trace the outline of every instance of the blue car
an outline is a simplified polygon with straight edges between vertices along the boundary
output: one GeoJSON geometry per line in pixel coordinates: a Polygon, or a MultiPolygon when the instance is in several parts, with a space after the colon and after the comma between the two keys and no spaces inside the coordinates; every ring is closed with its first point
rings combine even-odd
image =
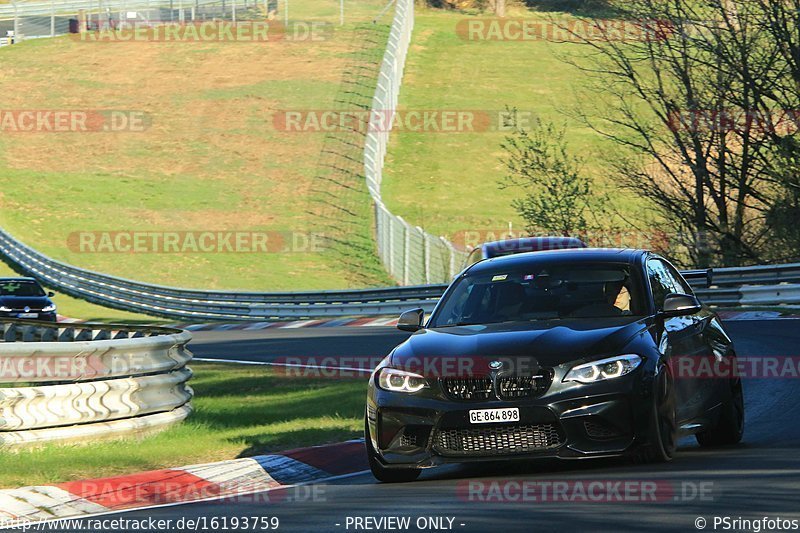
{"type": "Polygon", "coordinates": [[[587,245],[581,240],[574,237],[549,237],[526,237],[489,242],[479,245],[471,251],[464,266],[468,267],[482,260],[521,253],[553,250],[587,248],[587,245]]]}

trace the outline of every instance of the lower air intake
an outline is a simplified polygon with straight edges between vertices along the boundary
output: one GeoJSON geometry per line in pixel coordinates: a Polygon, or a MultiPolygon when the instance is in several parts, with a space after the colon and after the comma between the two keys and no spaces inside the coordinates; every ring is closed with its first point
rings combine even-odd
{"type": "Polygon", "coordinates": [[[436,433],[435,448],[437,452],[450,455],[486,455],[524,453],[556,447],[563,443],[563,438],[556,426],[552,424],[541,424],[537,425],[520,425],[471,429],[440,430],[436,433]]]}

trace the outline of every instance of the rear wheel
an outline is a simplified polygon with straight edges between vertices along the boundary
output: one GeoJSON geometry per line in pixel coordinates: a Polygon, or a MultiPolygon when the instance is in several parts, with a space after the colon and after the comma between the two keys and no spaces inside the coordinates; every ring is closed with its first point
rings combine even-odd
{"type": "Polygon", "coordinates": [[[640,452],[639,460],[650,463],[667,462],[673,459],[677,445],[677,427],[676,404],[673,377],[667,365],[660,365],[654,381],[654,386],[651,416],[649,444],[640,452]]]}
{"type": "Polygon", "coordinates": [[[717,425],[695,436],[700,445],[705,447],[731,445],[741,442],[744,429],[745,414],[743,392],[741,379],[737,377],[730,381],[730,397],[722,404],[722,410],[717,425]]]}
{"type": "Polygon", "coordinates": [[[422,470],[414,468],[387,468],[382,465],[377,457],[377,453],[372,445],[368,422],[365,417],[365,445],[370,469],[374,477],[382,482],[391,483],[398,483],[414,481],[420,476],[422,470]]]}

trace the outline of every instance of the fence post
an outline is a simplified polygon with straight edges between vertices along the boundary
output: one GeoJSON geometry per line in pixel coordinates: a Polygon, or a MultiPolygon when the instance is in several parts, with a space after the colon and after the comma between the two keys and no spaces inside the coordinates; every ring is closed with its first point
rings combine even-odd
{"type": "Polygon", "coordinates": [[[237,16],[237,4],[236,0],[232,0],[232,21],[235,25],[236,22],[237,16]]]}
{"type": "Polygon", "coordinates": [[[448,251],[449,257],[449,279],[452,279],[456,274],[456,266],[455,262],[456,258],[455,250],[451,242],[444,237],[442,235],[440,238],[443,243],[448,251]]]}
{"type": "Polygon", "coordinates": [[[12,5],[14,10],[13,33],[12,43],[15,44],[17,43],[20,37],[19,28],[19,22],[18,9],[16,1],[12,0],[12,5]]]}
{"type": "Polygon", "coordinates": [[[51,14],[50,35],[51,37],[55,37],[55,8],[54,1],[56,0],[51,0],[50,4],[51,8],[51,14]]]}
{"type": "Polygon", "coordinates": [[[411,226],[404,221],[403,220],[404,238],[404,244],[405,242],[404,250],[403,285],[410,285],[410,256],[411,234],[411,226]]]}
{"type": "Polygon", "coordinates": [[[424,266],[424,276],[426,284],[431,284],[431,246],[429,241],[428,234],[423,231],[422,233],[423,237],[424,266]]]}
{"type": "Polygon", "coordinates": [[[388,217],[389,224],[388,239],[389,239],[388,246],[388,269],[391,276],[395,277],[393,258],[395,257],[395,250],[394,227],[393,227],[396,222],[393,216],[388,217]]]}

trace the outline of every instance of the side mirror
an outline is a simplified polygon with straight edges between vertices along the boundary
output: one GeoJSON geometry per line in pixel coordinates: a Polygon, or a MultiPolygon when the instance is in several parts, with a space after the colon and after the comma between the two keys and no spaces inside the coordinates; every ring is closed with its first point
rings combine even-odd
{"type": "Polygon", "coordinates": [[[55,293],[51,291],[52,292],[48,292],[47,295],[49,297],[54,297],[55,295],[55,293]]]}
{"type": "Polygon", "coordinates": [[[663,309],[660,314],[665,317],[674,317],[691,315],[699,312],[702,308],[701,303],[693,296],[682,294],[676,294],[668,294],[665,298],[663,309]]]}
{"type": "Polygon", "coordinates": [[[420,308],[403,312],[400,316],[397,324],[397,328],[403,331],[415,332],[423,328],[424,310],[420,308]]]}

